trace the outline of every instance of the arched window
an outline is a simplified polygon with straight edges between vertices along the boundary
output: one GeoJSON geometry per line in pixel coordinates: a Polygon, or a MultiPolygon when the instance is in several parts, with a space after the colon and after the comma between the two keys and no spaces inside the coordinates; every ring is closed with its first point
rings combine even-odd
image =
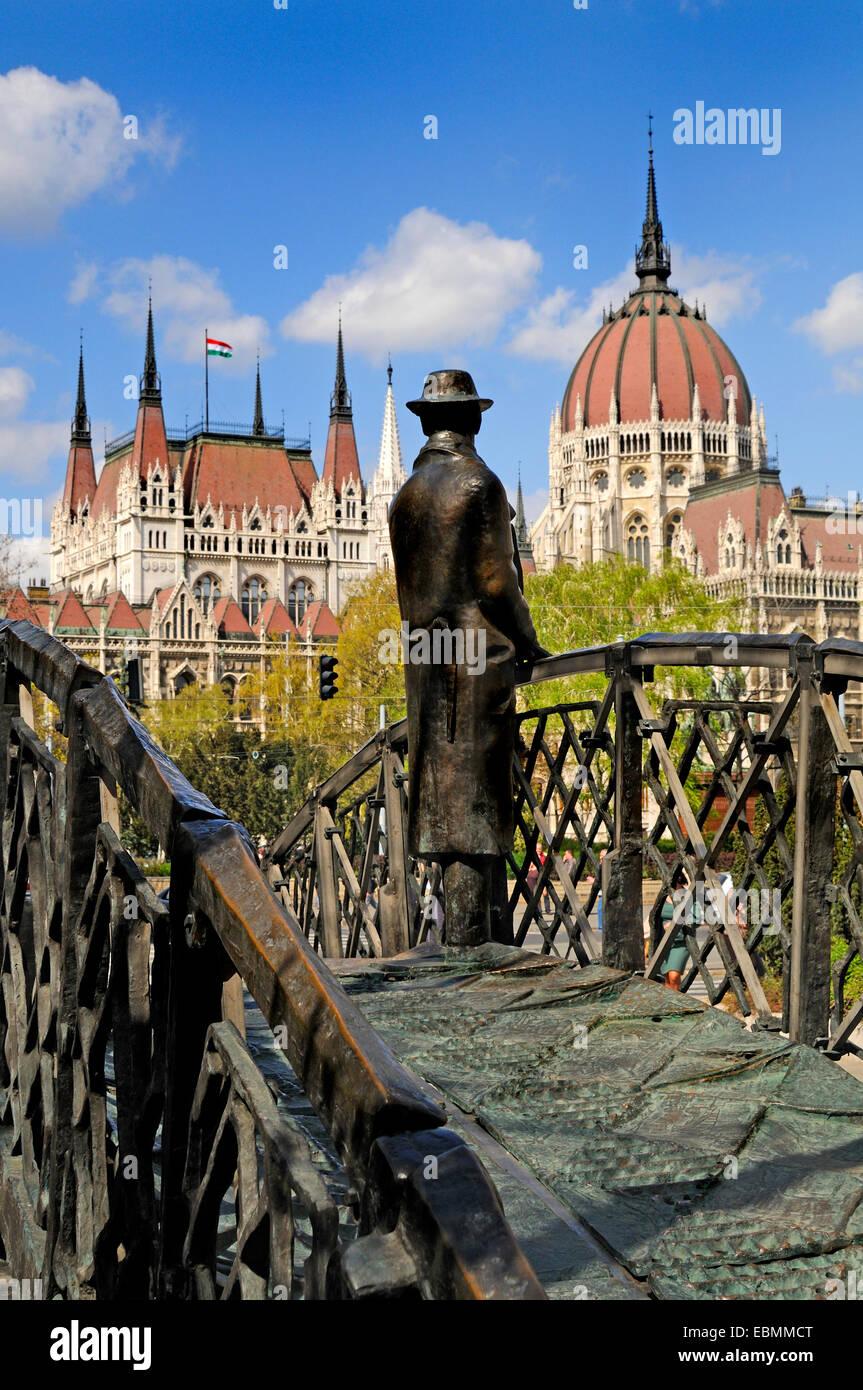
{"type": "Polygon", "coordinates": [[[666,482],[668,486],[673,487],[683,486],[685,484],[686,476],[683,468],[676,466],[667,470],[666,477],[666,482]]]}
{"type": "Polygon", "coordinates": [[[267,592],[265,583],[257,578],[251,578],[243,587],[241,604],[243,615],[250,624],[255,622],[262,606],[267,601],[267,592]]]}
{"type": "Polygon", "coordinates": [[[671,553],[672,546],[680,530],[683,515],[679,512],[673,512],[666,518],[664,536],[664,544],[666,552],[671,553]]]}
{"type": "Polygon", "coordinates": [[[639,489],[645,486],[647,480],[646,475],[643,469],[637,468],[630,471],[626,480],[629,487],[639,489]]]}
{"type": "Polygon", "coordinates": [[[301,623],[309,606],[314,600],[313,588],[305,581],[299,578],[290,588],[288,598],[288,611],[291,619],[297,626],[301,623]]]}
{"type": "Polygon", "coordinates": [[[778,539],[779,543],[777,547],[777,564],[790,563],[790,545],[785,545],[787,538],[787,533],[784,529],[779,532],[778,539]]]}
{"type": "Polygon", "coordinates": [[[627,553],[630,560],[649,569],[650,565],[650,544],[647,523],[641,514],[636,513],[630,520],[627,529],[627,553]]]}
{"type": "Polygon", "coordinates": [[[209,575],[204,575],[196,583],[193,590],[194,597],[205,615],[209,613],[211,607],[220,600],[220,584],[217,577],[209,575]]]}
{"type": "Polygon", "coordinates": [[[600,492],[604,492],[608,490],[609,482],[608,475],[604,470],[594,475],[593,482],[595,488],[600,492]]]}

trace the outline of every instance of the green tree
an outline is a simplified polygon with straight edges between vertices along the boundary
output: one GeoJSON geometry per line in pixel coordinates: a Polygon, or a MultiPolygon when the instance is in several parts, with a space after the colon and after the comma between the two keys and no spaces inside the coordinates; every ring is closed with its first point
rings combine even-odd
{"type": "MultiPolygon", "coordinates": [[[[744,615],[738,601],[727,602],[710,597],[703,582],[673,560],[652,575],[619,555],[588,566],[559,565],[553,571],[527,576],[525,592],[541,644],[554,653],[611,643],[621,637],[627,640],[649,632],[738,631],[744,615]]],[[[520,692],[521,708],[533,708],[574,699],[599,698],[607,683],[601,673],[523,687],[520,692]]],[[[704,668],[656,668],[656,683],[665,697],[698,698],[711,692],[711,673],[704,668]]]]}

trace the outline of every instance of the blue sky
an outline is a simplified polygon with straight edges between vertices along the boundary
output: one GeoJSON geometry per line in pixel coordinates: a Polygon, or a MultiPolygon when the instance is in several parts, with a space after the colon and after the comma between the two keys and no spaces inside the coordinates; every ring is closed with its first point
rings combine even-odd
{"type": "Polygon", "coordinates": [[[784,483],[814,495],[860,487],[858,447],[863,389],[863,262],[859,62],[863,11],[857,0],[587,0],[586,10],[567,0],[400,0],[289,0],[285,10],[268,0],[42,5],[6,0],[0,49],[0,490],[4,497],[42,497],[46,527],[64,472],[80,327],[84,332],[88,401],[98,462],[103,439],[133,426],[135,402],[124,398],[124,378],[142,370],[146,281],[152,275],[159,364],[168,425],[199,418],[203,389],[202,330],[235,343],[235,358],[211,363],[211,418],[251,419],[255,352],[261,350],[265,414],[293,434],[310,432],[320,468],[334,364],[337,303],[343,302],[345,342],[361,463],[369,477],[380,445],[387,349],[392,350],[403,452],[408,465],[421,443],[417,421],[403,407],[432,367],[466,365],[496,405],[485,417],[479,451],[513,488],[519,462],[533,515],[547,483],[548,418],[607,301],[618,303],[635,283],[632,261],[644,208],[647,109],[652,108],[660,211],[673,256],[672,284],[706,306],[765,406],[771,452],[777,435],[784,483]],[[674,112],[709,107],[781,110],[781,148],[772,156],[756,145],[677,144],[674,112]],[[588,268],[573,268],[573,246],[587,246],[588,268]],[[287,269],[273,266],[279,246],[287,247],[287,269]],[[424,138],[430,115],[437,120],[437,139],[424,138]]]}

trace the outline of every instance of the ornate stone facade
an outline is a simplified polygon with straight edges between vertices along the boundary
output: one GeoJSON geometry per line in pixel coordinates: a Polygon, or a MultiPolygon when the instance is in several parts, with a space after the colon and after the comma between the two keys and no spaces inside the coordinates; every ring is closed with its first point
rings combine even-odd
{"type": "Polygon", "coordinates": [[[48,602],[30,603],[22,593],[13,596],[8,611],[38,622],[109,670],[138,657],[144,699],[171,697],[192,680],[222,683],[233,692],[264,659],[268,641],[278,640],[310,662],[313,644],[336,639],[338,614],[354,582],[391,563],[386,511],[404,478],[389,368],[379,466],[370,487],[365,486],[359,463],[339,325],[336,373],[323,471],[317,476],[308,440],[288,439],[264,423],[258,370],[253,426],[200,424],[179,432],[165,429],[151,309],[135,429],[107,446],[104,464],[97,482],[84,391],[83,354],[79,364],[78,392],[64,493],[51,522],[51,581],[48,602]]]}

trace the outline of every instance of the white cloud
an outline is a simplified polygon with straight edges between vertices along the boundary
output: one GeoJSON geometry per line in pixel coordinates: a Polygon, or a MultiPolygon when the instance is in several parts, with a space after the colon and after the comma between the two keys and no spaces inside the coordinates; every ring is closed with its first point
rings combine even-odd
{"type": "Polygon", "coordinates": [[[838,393],[857,394],[863,393],[863,358],[857,357],[850,365],[835,367],[833,374],[835,388],[838,393]]]}
{"type": "Polygon", "coordinates": [[[36,386],[31,376],[19,366],[0,367],[0,418],[15,417],[24,409],[29,395],[36,386]]]}
{"type": "Polygon", "coordinates": [[[25,356],[36,357],[42,360],[56,363],[57,359],[37,346],[0,327],[0,358],[16,356],[25,356]]]}
{"type": "Polygon", "coordinates": [[[262,316],[237,313],[230,297],[220,284],[218,270],[207,269],[184,257],[160,255],[147,260],[129,259],[115,263],[104,271],[94,266],[81,267],[67,292],[77,294],[78,300],[101,295],[102,310],[121,322],[140,339],[146,322],[148,281],[152,281],[153,306],[162,351],[175,360],[197,362],[202,360],[204,331],[232,345],[235,359],[242,366],[253,364],[258,348],[263,356],[269,355],[269,326],[262,316]]]}
{"type": "Polygon", "coordinates": [[[51,231],[66,210],[80,204],[100,189],[109,188],[118,193],[134,160],[143,154],[172,168],[179,152],[179,140],[169,135],[161,118],[139,122],[137,139],[124,138],[123,113],[115,96],[86,77],[65,83],[31,66],[18,68],[0,76],[0,127],[4,134],[0,149],[0,225],[14,232],[51,231]]]}
{"type": "Polygon", "coordinates": [[[283,319],[280,326],[285,338],[316,342],[332,342],[340,304],[350,348],[377,360],[385,351],[440,350],[493,343],[510,311],[520,306],[532,290],[542,259],[526,240],[501,239],[485,223],[460,224],[423,206],[405,215],[383,248],[368,247],[352,272],[328,277],[320,289],[283,319]]]}
{"type": "Polygon", "coordinates": [[[19,366],[0,367],[0,482],[6,495],[16,496],[42,482],[47,473],[49,464],[65,455],[69,445],[70,421],[29,421],[20,418],[35,387],[34,379],[19,366]]]}
{"type": "Polygon", "coordinates": [[[70,422],[66,420],[58,422],[34,422],[17,420],[0,424],[0,478],[14,480],[15,489],[40,481],[45,475],[49,463],[65,454],[69,444],[70,422]]]}
{"type": "Polygon", "coordinates": [[[794,331],[804,333],[823,353],[832,354],[863,346],[863,272],[855,272],[834,284],[829,293],[824,307],[798,319],[792,326],[794,331]]]}
{"type": "Polygon", "coordinates": [[[761,304],[762,296],[756,283],[757,269],[744,263],[726,259],[712,252],[691,256],[675,245],[671,253],[672,281],[688,304],[698,299],[699,305],[705,305],[709,316],[709,322],[720,327],[733,318],[750,314],[761,304]]]}
{"type": "Polygon", "coordinates": [[[579,302],[575,291],[560,287],[529,309],[523,322],[505,349],[508,353],[539,360],[548,360],[571,366],[601,323],[602,309],[612,303],[618,305],[632,287],[633,271],[627,270],[594,289],[585,302],[579,302]]]}
{"type": "Polygon", "coordinates": [[[76,273],[67,290],[67,299],[69,303],[78,304],[83,302],[90,297],[94,290],[99,276],[99,268],[98,263],[81,263],[78,267],[76,273]]]}

